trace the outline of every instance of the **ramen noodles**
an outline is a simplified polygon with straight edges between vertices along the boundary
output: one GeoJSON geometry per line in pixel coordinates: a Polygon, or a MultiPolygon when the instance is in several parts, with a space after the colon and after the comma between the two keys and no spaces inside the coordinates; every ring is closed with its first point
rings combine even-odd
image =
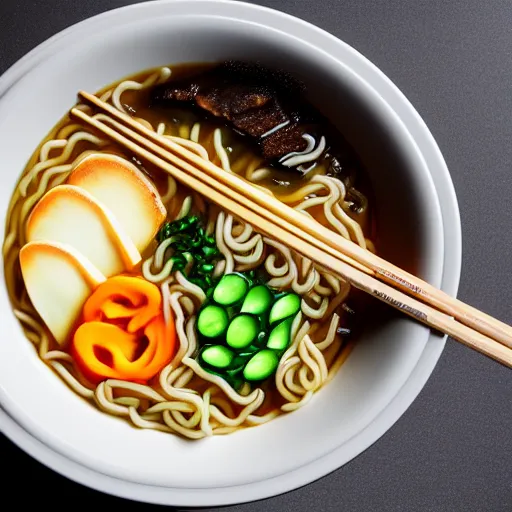
{"type": "MultiPolygon", "coordinates": [[[[106,413],[124,418],[136,426],[198,439],[258,425],[305,406],[314,394],[331,380],[347,356],[353,343],[353,332],[363,314],[359,297],[346,281],[314,266],[310,261],[199,195],[84,125],[66,117],[56,125],[31,158],[18,183],[10,203],[3,252],[7,285],[15,315],[43,361],[76,393],[106,413]]],[[[163,67],[125,79],[99,92],[99,97],[150,129],[223,168],[224,172],[237,174],[288,205],[365,248],[374,251],[372,219],[363,169],[353,150],[335,129],[304,99],[304,89],[289,76],[246,63],[224,63],[219,65],[163,67]]],[[[77,107],[94,114],[87,105],[77,107]]]]}

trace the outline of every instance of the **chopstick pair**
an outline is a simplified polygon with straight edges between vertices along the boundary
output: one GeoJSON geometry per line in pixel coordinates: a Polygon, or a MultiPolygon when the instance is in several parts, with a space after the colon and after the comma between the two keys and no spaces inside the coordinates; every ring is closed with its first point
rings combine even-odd
{"type": "Polygon", "coordinates": [[[338,275],[360,289],[425,324],[512,368],[512,328],[496,319],[452,297],[333,232],[314,220],[288,206],[234,174],[229,173],[180,145],[153,132],[112,106],[85,92],[80,92],[83,98],[110,116],[101,121],[76,108],[71,110],[71,114],[93,127],[140,157],[152,163],[171,175],[183,184],[205,196],[235,216],[252,225],[256,230],[281,241],[287,246],[311,260],[317,265],[338,275]]]}

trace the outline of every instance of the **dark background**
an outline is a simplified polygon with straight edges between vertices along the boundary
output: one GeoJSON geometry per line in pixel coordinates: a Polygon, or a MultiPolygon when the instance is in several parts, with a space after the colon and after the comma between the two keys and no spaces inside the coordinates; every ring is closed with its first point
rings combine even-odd
{"type": "MultiPolygon", "coordinates": [[[[459,298],[511,324],[512,278],[510,271],[512,217],[512,1],[491,0],[266,0],[259,3],[296,15],[332,33],[356,48],[385,72],[407,96],[425,120],[441,148],[453,178],[461,211],[463,235],[463,270],[459,298]]],[[[301,489],[273,499],[219,510],[227,512],[293,511],[297,512],[316,511],[413,512],[417,511],[512,512],[512,372],[450,340],[424,391],[395,426],[370,449],[336,472],[301,489]]],[[[67,26],[98,13],[135,2],[119,0],[0,0],[0,73],[39,43],[67,26]]],[[[106,496],[66,480],[36,462],[0,436],[1,484],[6,499],[9,494],[19,507],[37,501],[37,507],[101,509],[147,510],[155,508],[106,496]]]]}

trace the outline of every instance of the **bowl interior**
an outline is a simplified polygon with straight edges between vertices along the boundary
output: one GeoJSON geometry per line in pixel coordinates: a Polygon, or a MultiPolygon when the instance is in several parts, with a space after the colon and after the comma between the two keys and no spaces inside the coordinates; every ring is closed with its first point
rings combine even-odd
{"type": "MultiPolygon", "coordinates": [[[[4,164],[0,173],[0,223],[4,224],[7,205],[15,183],[33,149],[62,115],[71,107],[79,89],[94,91],[122,77],[144,69],[170,63],[216,61],[228,58],[252,59],[292,72],[307,83],[312,98],[353,144],[367,168],[375,194],[380,250],[382,255],[439,287],[443,266],[443,226],[436,192],[427,168],[410,135],[393,111],[366,82],[343,64],[304,41],[258,24],[217,17],[214,25],[208,16],[187,17],[172,14],[149,22],[142,20],[90,35],[36,67],[0,100],[0,150],[4,164]]],[[[25,340],[9,306],[4,286],[0,293],[0,402],[26,429],[56,450],[104,474],[148,484],[199,489],[240,485],[274,477],[309,463],[343,445],[353,452],[350,441],[383,411],[410,376],[427,342],[429,330],[379,307],[367,314],[368,329],[332,383],[318,393],[307,407],[258,428],[194,443],[156,432],[136,430],[124,422],[99,412],[77,397],[38,358],[29,342],[25,340]]]]}

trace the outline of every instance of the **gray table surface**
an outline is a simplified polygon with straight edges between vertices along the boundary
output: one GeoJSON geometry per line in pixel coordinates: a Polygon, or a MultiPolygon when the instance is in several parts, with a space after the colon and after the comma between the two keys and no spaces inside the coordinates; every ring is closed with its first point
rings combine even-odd
{"type": "MultiPolygon", "coordinates": [[[[461,210],[463,237],[463,269],[459,298],[511,324],[512,278],[510,261],[512,224],[512,1],[486,0],[267,0],[259,3],[296,15],[338,36],[369,58],[395,82],[422,115],[441,148],[453,178],[461,210]]],[[[265,501],[220,509],[232,512],[297,511],[389,511],[512,512],[512,372],[450,340],[437,367],[419,397],[393,428],[368,450],[341,469],[299,490],[265,501]]],[[[0,0],[0,73],[40,42],[67,26],[98,13],[135,2],[121,0],[0,0]]],[[[16,495],[17,504],[27,504],[37,495],[38,507],[58,507],[59,500],[101,508],[122,507],[132,511],[152,508],[103,495],[62,478],[28,457],[5,438],[0,438],[2,488],[16,495]]]]}

